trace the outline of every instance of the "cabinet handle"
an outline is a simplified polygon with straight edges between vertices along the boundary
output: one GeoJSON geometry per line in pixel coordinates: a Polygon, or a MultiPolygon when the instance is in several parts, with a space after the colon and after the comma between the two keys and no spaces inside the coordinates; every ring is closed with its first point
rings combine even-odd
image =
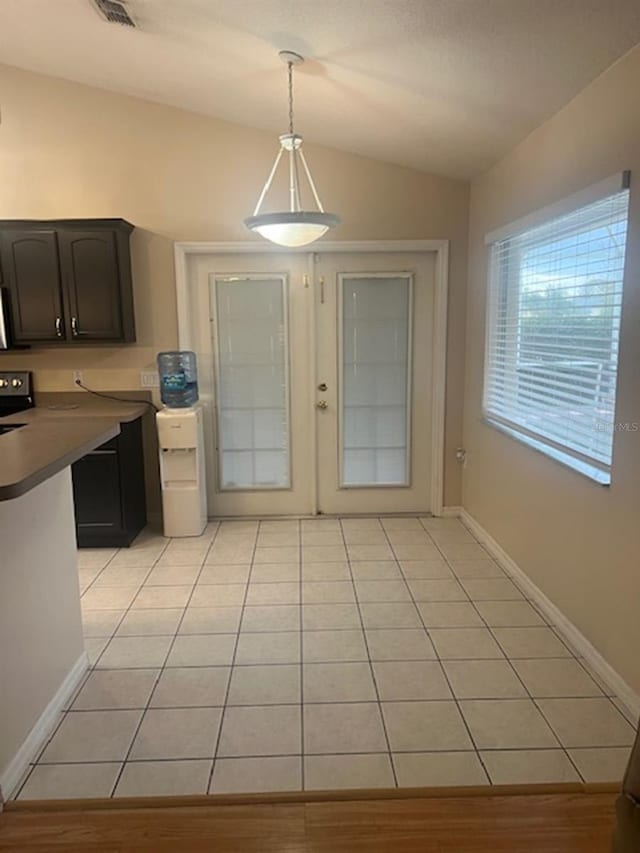
{"type": "Polygon", "coordinates": [[[57,316],[55,322],[55,329],[57,337],[61,338],[63,334],[62,331],[62,321],[60,316],[57,316]]]}
{"type": "Polygon", "coordinates": [[[78,325],[77,318],[72,316],[71,320],[71,324],[72,332],[73,336],[77,337],[79,333],[78,329],[78,325]]]}

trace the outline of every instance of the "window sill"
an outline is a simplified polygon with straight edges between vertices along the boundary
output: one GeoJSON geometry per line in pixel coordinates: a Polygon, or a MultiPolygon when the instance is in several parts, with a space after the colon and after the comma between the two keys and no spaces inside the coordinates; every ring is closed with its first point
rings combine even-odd
{"type": "Polygon", "coordinates": [[[591,480],[599,485],[610,486],[611,482],[611,473],[577,459],[568,454],[547,445],[543,442],[521,433],[495,420],[485,414],[482,418],[483,423],[553,460],[591,480]]]}

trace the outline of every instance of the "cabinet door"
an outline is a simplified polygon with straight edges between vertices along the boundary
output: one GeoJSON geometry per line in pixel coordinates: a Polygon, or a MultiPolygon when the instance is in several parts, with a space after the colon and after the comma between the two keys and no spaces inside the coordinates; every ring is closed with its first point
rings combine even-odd
{"type": "Polygon", "coordinates": [[[72,466],[73,488],[77,531],[79,541],[84,536],[105,536],[120,533],[123,526],[120,469],[117,445],[117,438],[84,457],[72,466]]]}
{"type": "Polygon", "coordinates": [[[17,343],[44,342],[63,340],[65,333],[57,241],[55,230],[19,230],[3,230],[0,236],[0,244],[5,284],[10,289],[14,338],[17,343]]]}
{"type": "Polygon", "coordinates": [[[123,517],[124,526],[130,541],[135,537],[146,524],[146,503],[145,488],[144,455],[142,433],[142,418],[131,422],[120,424],[121,433],[118,437],[118,444],[120,464],[120,474],[122,485],[123,517]]]}
{"type": "Polygon", "coordinates": [[[67,294],[69,339],[77,342],[95,340],[123,340],[122,308],[120,294],[120,277],[115,233],[110,230],[98,231],[65,230],[58,231],[62,275],[67,294]]]}

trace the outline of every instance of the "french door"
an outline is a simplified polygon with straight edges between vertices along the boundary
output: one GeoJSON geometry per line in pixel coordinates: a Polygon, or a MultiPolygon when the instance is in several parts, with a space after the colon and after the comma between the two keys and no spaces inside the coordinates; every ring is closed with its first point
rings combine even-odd
{"type": "Polygon", "coordinates": [[[310,347],[312,314],[308,259],[303,255],[286,255],[266,253],[254,255],[216,255],[214,268],[208,271],[212,360],[214,373],[213,418],[214,448],[213,457],[209,454],[207,472],[210,515],[292,515],[313,513],[315,500],[313,479],[311,472],[313,449],[310,419],[312,404],[310,377],[312,359],[310,347]]]}
{"type": "Polygon", "coordinates": [[[316,302],[317,334],[316,398],[317,436],[318,510],[327,513],[381,513],[429,510],[431,483],[431,419],[434,277],[434,253],[407,255],[374,253],[368,254],[324,253],[316,260],[315,277],[318,294],[316,302]]]}
{"type": "Polygon", "coordinates": [[[209,514],[222,516],[413,512],[428,512],[431,489],[431,421],[435,253],[266,253],[215,256],[198,259],[201,281],[206,271],[210,313],[210,345],[213,394],[202,402],[210,408],[208,467],[209,514]]]}

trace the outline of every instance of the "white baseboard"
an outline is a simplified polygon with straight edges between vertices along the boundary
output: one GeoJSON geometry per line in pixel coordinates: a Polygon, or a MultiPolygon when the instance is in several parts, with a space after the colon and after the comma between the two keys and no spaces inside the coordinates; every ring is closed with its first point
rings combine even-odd
{"type": "Polygon", "coordinates": [[[586,662],[619,699],[634,720],[640,716],[640,697],[561,610],[538,588],[518,565],[485,529],[465,510],[461,509],[459,513],[460,519],[486,548],[506,572],[513,577],[528,598],[534,602],[547,619],[563,636],[579,657],[583,658],[586,662]]]}
{"type": "Polygon", "coordinates": [[[440,515],[440,517],[448,518],[453,517],[461,517],[463,512],[463,508],[459,506],[447,506],[442,508],[440,515]]]}
{"type": "Polygon", "coordinates": [[[14,757],[0,775],[0,803],[7,800],[12,794],[15,787],[19,783],[29,764],[36,755],[50,735],[60,713],[84,676],[89,666],[88,654],[84,651],[68,673],[14,757]]]}

